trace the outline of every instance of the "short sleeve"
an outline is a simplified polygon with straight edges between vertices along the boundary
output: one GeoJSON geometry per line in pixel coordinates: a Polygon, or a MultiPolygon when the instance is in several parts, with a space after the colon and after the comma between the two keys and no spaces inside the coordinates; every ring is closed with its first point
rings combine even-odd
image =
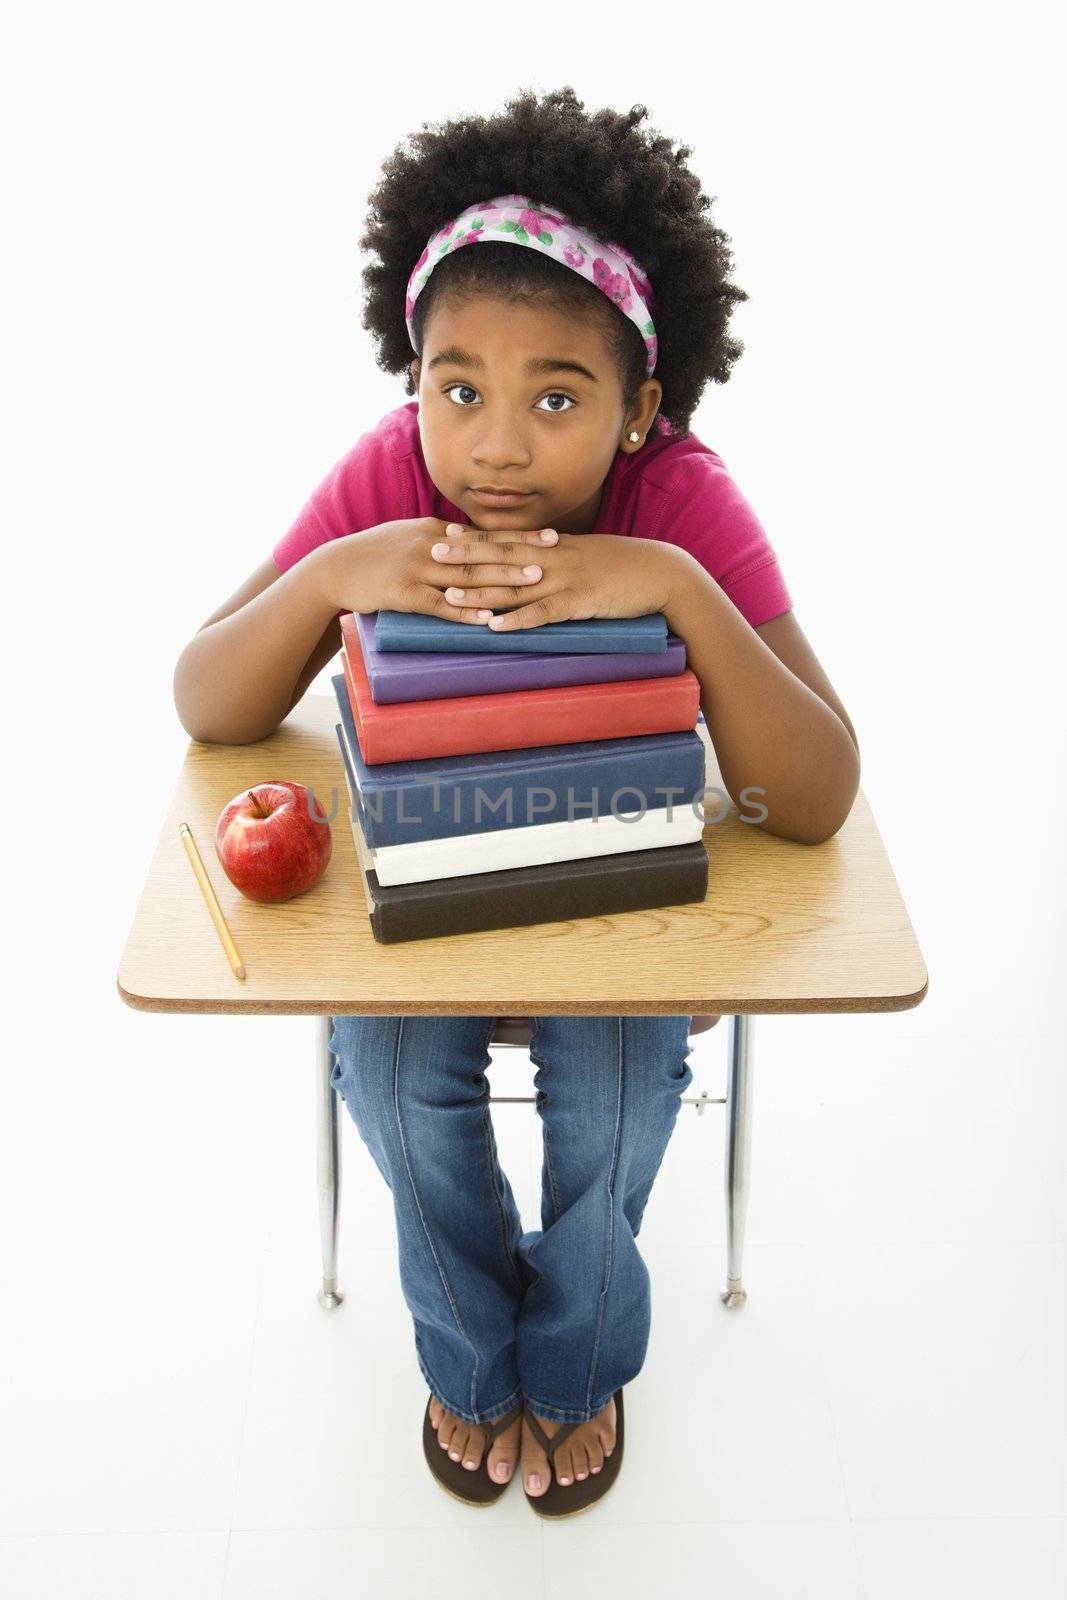
{"type": "Polygon", "coordinates": [[[388,418],[363,434],[315,488],[292,525],[273,547],[271,555],[280,572],[285,572],[319,546],[331,540],[399,518],[412,515],[404,478],[387,429],[388,418]]]}
{"type": "Polygon", "coordinates": [[[755,511],[728,472],[720,456],[706,448],[685,455],[667,489],[652,536],[685,547],[712,576],[753,628],[792,609],[793,603],[773,546],[755,511]]]}

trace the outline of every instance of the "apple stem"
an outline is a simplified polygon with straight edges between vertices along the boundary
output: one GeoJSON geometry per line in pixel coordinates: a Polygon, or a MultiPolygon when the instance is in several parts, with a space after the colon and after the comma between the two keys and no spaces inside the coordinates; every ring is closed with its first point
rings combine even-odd
{"type": "Polygon", "coordinates": [[[256,815],[261,818],[267,817],[271,814],[269,810],[263,807],[253,789],[246,792],[256,808],[256,815]]]}

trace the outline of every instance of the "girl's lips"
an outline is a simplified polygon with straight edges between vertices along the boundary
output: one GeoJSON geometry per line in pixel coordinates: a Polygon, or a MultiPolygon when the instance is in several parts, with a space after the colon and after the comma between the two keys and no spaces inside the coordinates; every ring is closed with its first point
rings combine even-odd
{"type": "Polygon", "coordinates": [[[470,493],[480,504],[488,507],[505,508],[522,504],[534,497],[532,492],[521,494],[492,494],[485,491],[471,489],[470,493]]]}

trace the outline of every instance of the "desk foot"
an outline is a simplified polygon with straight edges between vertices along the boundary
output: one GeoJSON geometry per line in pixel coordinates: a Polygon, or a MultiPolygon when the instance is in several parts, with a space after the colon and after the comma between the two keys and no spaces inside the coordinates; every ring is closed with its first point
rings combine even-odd
{"type": "Polygon", "coordinates": [[[725,1166],[725,1191],[727,1234],[727,1280],[720,1296],[726,1306],[732,1309],[743,1306],[747,1297],[742,1285],[742,1259],[749,1187],[752,1111],[752,1039],[753,1017],[740,1013],[731,1017],[730,1060],[728,1075],[725,1166]]]}
{"type": "Polygon", "coordinates": [[[338,1096],[331,1084],[333,1057],[329,1048],[332,1027],[330,1015],[319,1015],[316,1020],[316,1068],[314,1085],[316,1098],[317,1185],[318,1191],[322,1269],[322,1286],[317,1295],[320,1306],[333,1310],[343,1302],[344,1294],[337,1280],[339,1217],[341,1186],[341,1161],[338,1096]]]}

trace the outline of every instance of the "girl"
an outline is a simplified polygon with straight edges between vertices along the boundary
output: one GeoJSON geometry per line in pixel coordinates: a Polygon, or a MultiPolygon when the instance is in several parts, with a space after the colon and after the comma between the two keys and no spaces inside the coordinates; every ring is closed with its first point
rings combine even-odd
{"type": "MultiPolygon", "coordinates": [[[[175,702],[184,728],[199,741],[248,743],[270,735],[341,646],[339,615],[394,607],[506,631],[565,619],[661,613],[685,643],[727,792],[764,830],[804,844],[826,841],[845,821],[859,785],[859,752],[850,720],[799,627],[769,538],[720,458],[689,429],[706,382],[725,382],[743,346],[726,332],[732,305],[748,296],[727,278],[733,262],[683,147],[640,125],[647,108],[589,114],[568,86],[540,97],[524,90],[498,115],[427,125],[386,161],[361,244],[378,258],[364,269],[365,317],[382,369],[402,376],[411,401],[387,413],[331,470],[267,559],[186,645],[175,671],[175,702]]],[[[642,1369],[650,1326],[649,1276],[634,1240],[688,1083],[690,1016],[534,1017],[531,1048],[544,1141],[541,1231],[523,1234],[512,1191],[498,1164],[484,1073],[496,1017],[335,1016],[332,1079],[394,1197],[401,1280],[429,1398],[422,1426],[426,1458],[441,1484],[472,1505],[497,1499],[519,1458],[528,1501],[542,1515],[571,1515],[604,1494],[622,1462],[623,1387],[642,1369]]]]}

